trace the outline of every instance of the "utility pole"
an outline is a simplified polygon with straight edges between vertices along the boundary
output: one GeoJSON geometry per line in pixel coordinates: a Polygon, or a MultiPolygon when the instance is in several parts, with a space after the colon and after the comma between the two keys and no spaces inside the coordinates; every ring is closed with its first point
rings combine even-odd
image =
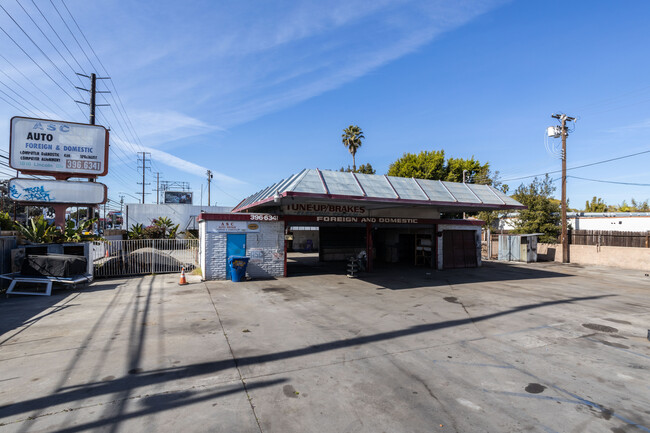
{"type": "Polygon", "coordinates": [[[210,192],[210,187],[211,181],[213,177],[211,170],[207,170],[207,174],[208,188],[208,205],[209,207],[211,203],[210,192]]]}
{"type": "Polygon", "coordinates": [[[561,206],[561,217],[562,231],[561,235],[562,251],[562,263],[569,263],[570,259],[569,254],[568,229],[567,224],[567,208],[566,185],[566,139],[568,135],[568,131],[566,125],[567,120],[575,122],[576,119],[565,114],[554,114],[550,117],[557,119],[561,122],[560,132],[562,143],[562,151],[561,155],[562,165],[561,206]]]}
{"type": "Polygon", "coordinates": [[[157,172],[156,173],[157,184],[156,191],[156,195],[157,197],[156,204],[161,204],[159,203],[160,199],[160,193],[159,189],[160,187],[159,174],[161,173],[157,172]]]}
{"type": "MultiPolygon", "coordinates": [[[[463,172],[463,178],[462,182],[465,183],[466,183],[466,174],[468,170],[464,169],[463,172]]],[[[467,218],[466,217],[466,212],[463,212],[463,219],[467,218]]]]}
{"type": "MultiPolygon", "coordinates": [[[[93,73],[89,76],[83,74],[77,73],[77,75],[85,77],[90,79],[90,90],[79,87],[76,88],[90,93],[90,102],[88,103],[80,101],[75,101],[75,102],[89,106],[89,122],[92,126],[96,124],[96,116],[95,114],[97,106],[108,106],[111,104],[96,104],[96,93],[110,93],[110,91],[97,91],[96,87],[96,83],[97,79],[110,79],[110,77],[97,77],[95,73],[93,73]]],[[[88,219],[94,218],[94,207],[87,207],[88,215],[88,219]]],[[[91,182],[95,182],[97,180],[95,178],[91,178],[87,181],[91,182]]]]}
{"type": "Polygon", "coordinates": [[[145,192],[145,188],[147,184],[145,180],[146,170],[147,169],[146,165],[146,161],[147,155],[150,155],[150,152],[138,152],[142,154],[142,159],[138,158],[138,162],[142,161],[142,167],[138,167],[138,168],[142,168],[142,182],[137,183],[142,185],[142,192],[136,194],[142,194],[142,204],[144,204],[145,200],[145,196],[147,193],[145,192]]]}
{"type": "Polygon", "coordinates": [[[120,225],[120,229],[122,229],[124,225],[125,220],[124,219],[123,209],[124,201],[124,195],[120,196],[120,217],[122,220],[121,224],[120,225]]]}

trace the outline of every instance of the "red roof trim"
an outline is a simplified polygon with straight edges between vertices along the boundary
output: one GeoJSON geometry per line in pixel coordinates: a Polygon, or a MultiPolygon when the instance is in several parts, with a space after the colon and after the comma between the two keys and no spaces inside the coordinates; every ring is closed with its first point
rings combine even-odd
{"type": "MultiPolygon", "coordinates": [[[[259,221],[263,221],[270,222],[270,221],[258,218],[260,214],[249,213],[237,214],[223,214],[207,213],[203,212],[197,217],[197,221],[259,221]]],[[[273,216],[278,218],[274,221],[283,220],[283,215],[273,215],[273,216]]],[[[271,215],[269,214],[261,214],[264,215],[271,215]]]]}
{"type": "MultiPolygon", "coordinates": [[[[371,217],[349,216],[352,218],[360,220],[365,219],[376,219],[376,221],[371,224],[386,224],[390,225],[397,224],[407,224],[430,225],[434,224],[443,225],[456,225],[479,226],[483,225],[485,222],[481,220],[468,220],[446,219],[435,219],[403,217],[371,217]],[[417,223],[398,222],[390,221],[379,221],[382,219],[392,220],[401,219],[408,219],[417,220],[417,223]]],[[[343,221],[339,222],[335,221],[317,221],[318,218],[339,218],[337,217],[346,218],[345,216],[338,216],[298,215],[284,215],[282,219],[287,222],[320,222],[324,224],[330,223],[343,224],[347,223],[352,224],[367,223],[360,221],[343,221]]]]}

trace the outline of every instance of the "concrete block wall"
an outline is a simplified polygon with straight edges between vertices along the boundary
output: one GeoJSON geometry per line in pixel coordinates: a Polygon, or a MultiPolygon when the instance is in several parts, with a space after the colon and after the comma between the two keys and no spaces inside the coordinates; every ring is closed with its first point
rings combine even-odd
{"type": "MultiPolygon", "coordinates": [[[[570,263],[584,265],[606,266],[627,269],[650,271],[650,248],[617,247],[607,246],[585,245],[570,245],[569,255],[570,263]]],[[[537,247],[538,257],[538,261],[549,261],[562,262],[562,244],[552,244],[538,243],[537,247]]]]}
{"type": "MultiPolygon", "coordinates": [[[[271,222],[259,221],[260,231],[246,234],[246,254],[250,259],[247,269],[247,275],[253,278],[263,278],[280,277],[284,275],[284,222],[280,221],[271,222]]],[[[201,221],[199,227],[200,249],[200,257],[203,280],[225,279],[227,262],[227,233],[216,233],[215,229],[220,221],[201,221]]]]}

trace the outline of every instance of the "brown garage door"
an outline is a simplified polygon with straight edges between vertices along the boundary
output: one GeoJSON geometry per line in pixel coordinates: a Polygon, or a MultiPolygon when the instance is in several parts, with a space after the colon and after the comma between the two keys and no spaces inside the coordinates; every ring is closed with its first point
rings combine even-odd
{"type": "Polygon", "coordinates": [[[462,268],[477,267],[477,255],[475,231],[467,230],[443,231],[443,269],[462,268]]]}

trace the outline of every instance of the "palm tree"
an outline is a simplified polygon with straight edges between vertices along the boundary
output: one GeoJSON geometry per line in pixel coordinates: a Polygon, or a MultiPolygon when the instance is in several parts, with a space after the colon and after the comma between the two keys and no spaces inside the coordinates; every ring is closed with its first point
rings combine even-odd
{"type": "Polygon", "coordinates": [[[358,149],[362,144],[362,139],[365,139],[363,132],[360,127],[351,125],[349,127],[343,130],[342,141],[344,145],[349,151],[352,155],[353,161],[353,171],[356,172],[355,155],[358,149]]]}

